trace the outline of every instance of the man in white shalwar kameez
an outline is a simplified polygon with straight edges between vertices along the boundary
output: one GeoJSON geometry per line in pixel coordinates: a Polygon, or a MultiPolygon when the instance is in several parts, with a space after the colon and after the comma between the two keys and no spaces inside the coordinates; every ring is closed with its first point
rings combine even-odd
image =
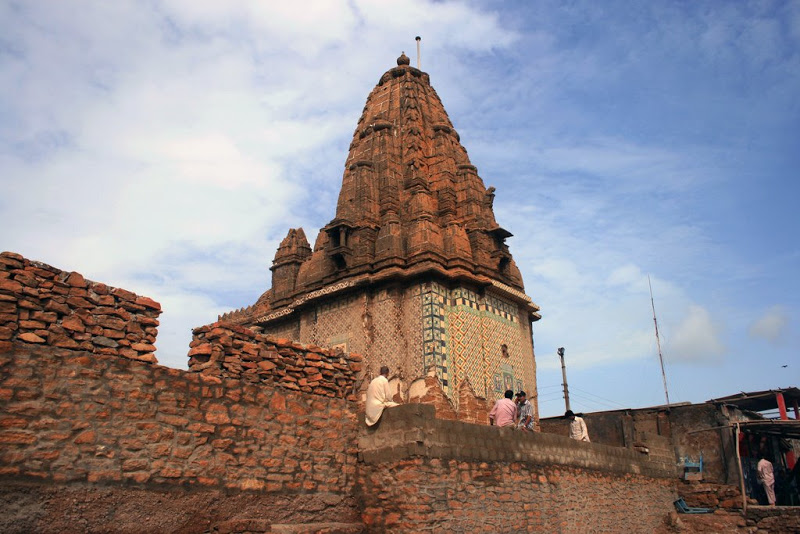
{"type": "Polygon", "coordinates": [[[377,423],[381,416],[384,408],[389,407],[397,406],[398,404],[392,401],[393,396],[391,392],[388,380],[389,370],[388,366],[382,366],[380,370],[380,374],[372,380],[367,390],[366,399],[366,415],[365,419],[367,426],[371,426],[377,423]]]}
{"type": "Polygon", "coordinates": [[[590,442],[587,428],[585,422],[582,417],[576,416],[572,410],[568,410],[565,412],[565,416],[569,421],[569,437],[579,441],[590,442]]]}
{"type": "Polygon", "coordinates": [[[776,502],[776,498],[774,488],[775,479],[773,469],[773,464],[762,455],[757,465],[757,477],[765,491],[769,506],[775,506],[776,502]]]}

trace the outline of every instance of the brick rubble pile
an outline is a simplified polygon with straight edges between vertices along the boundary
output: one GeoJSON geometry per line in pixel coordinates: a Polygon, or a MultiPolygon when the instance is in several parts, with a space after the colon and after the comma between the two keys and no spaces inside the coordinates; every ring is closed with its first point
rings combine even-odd
{"type": "Polygon", "coordinates": [[[4,252],[0,254],[0,342],[16,341],[128,358],[156,364],[155,343],[161,310],[160,304],[147,297],[139,296],[126,290],[87,280],[78,272],[65,272],[42,263],[29,260],[16,253],[4,252]]]}
{"type": "Polygon", "coordinates": [[[286,340],[263,335],[242,326],[218,322],[194,329],[189,354],[189,370],[223,378],[233,378],[255,383],[270,383],[289,389],[317,395],[355,400],[354,393],[356,380],[362,369],[362,357],[356,354],[347,354],[314,346],[306,346],[286,340]]]}

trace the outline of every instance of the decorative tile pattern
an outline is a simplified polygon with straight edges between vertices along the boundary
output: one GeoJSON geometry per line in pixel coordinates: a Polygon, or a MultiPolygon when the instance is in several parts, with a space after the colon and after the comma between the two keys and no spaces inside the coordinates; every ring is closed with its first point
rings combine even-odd
{"type": "Polygon", "coordinates": [[[501,317],[509,322],[519,323],[518,313],[519,315],[519,310],[518,306],[505,300],[491,294],[487,294],[483,305],[483,309],[501,317]]]}
{"type": "Polygon", "coordinates": [[[346,351],[364,354],[366,346],[362,324],[361,302],[364,297],[358,295],[341,298],[335,298],[312,309],[309,313],[309,320],[311,324],[309,339],[301,339],[300,342],[313,343],[325,347],[336,345],[342,348],[346,347],[346,351]]]}
{"type": "Polygon", "coordinates": [[[402,293],[398,291],[390,291],[382,290],[370,300],[369,311],[371,326],[371,331],[368,335],[373,339],[368,345],[365,355],[368,367],[376,373],[381,365],[388,365],[393,376],[401,371],[405,375],[405,357],[407,353],[402,308],[402,293]]]}
{"type": "Polygon", "coordinates": [[[467,288],[455,288],[450,291],[449,305],[446,311],[447,336],[450,350],[449,356],[452,363],[455,388],[464,378],[469,380],[477,394],[492,398],[499,398],[506,389],[517,390],[535,387],[535,367],[529,331],[520,319],[524,313],[518,305],[490,293],[483,296],[467,288]],[[507,350],[501,349],[504,344],[507,350]]]}
{"type": "Polygon", "coordinates": [[[427,282],[422,284],[421,294],[422,300],[423,342],[423,377],[430,369],[434,369],[447,395],[451,397],[454,391],[450,378],[447,345],[447,331],[445,321],[445,313],[449,295],[447,288],[435,282],[427,282]]]}
{"type": "Polygon", "coordinates": [[[298,339],[300,330],[299,318],[293,318],[295,319],[271,326],[267,333],[272,336],[279,338],[283,338],[293,340],[298,339]]]}
{"type": "Polygon", "coordinates": [[[500,397],[505,389],[526,390],[534,401],[535,391],[535,365],[530,331],[525,309],[490,292],[483,295],[469,288],[457,287],[450,289],[436,282],[426,282],[372,292],[368,290],[344,297],[332,296],[330,301],[304,311],[298,327],[286,322],[277,330],[267,334],[296,338],[299,330],[299,341],[324,346],[338,346],[349,352],[357,352],[364,356],[366,369],[373,374],[385,363],[408,383],[434,369],[448,396],[456,404],[458,387],[464,380],[469,380],[476,394],[490,399],[500,397]]]}
{"type": "Polygon", "coordinates": [[[407,290],[402,302],[402,326],[405,336],[405,344],[402,348],[405,359],[404,372],[406,377],[409,381],[424,375],[423,326],[421,284],[416,284],[407,290]]]}
{"type": "Polygon", "coordinates": [[[493,378],[494,390],[497,397],[502,397],[506,390],[515,390],[514,369],[511,365],[504,363],[499,366],[498,372],[495,373],[493,378]]]}
{"type": "Polygon", "coordinates": [[[476,394],[483,395],[486,388],[485,360],[484,356],[481,321],[481,315],[478,310],[470,307],[463,307],[452,310],[448,315],[448,331],[451,342],[451,351],[456,381],[459,385],[464,379],[468,379],[476,394]]]}

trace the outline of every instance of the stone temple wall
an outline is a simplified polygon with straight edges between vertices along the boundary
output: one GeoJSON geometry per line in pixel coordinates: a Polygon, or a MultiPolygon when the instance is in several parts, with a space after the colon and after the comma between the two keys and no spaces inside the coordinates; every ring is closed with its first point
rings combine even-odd
{"type": "Polygon", "coordinates": [[[331,347],[363,355],[368,378],[375,375],[384,363],[406,385],[434,370],[449,398],[457,405],[459,384],[467,380],[478,396],[493,400],[501,397],[506,389],[525,390],[534,403],[536,398],[535,365],[530,327],[526,312],[513,302],[489,290],[482,293],[463,287],[449,288],[435,281],[380,289],[355,291],[345,295],[330,297],[322,303],[300,310],[296,319],[286,319],[263,328],[266,334],[276,336],[295,336],[299,342],[331,347]]]}

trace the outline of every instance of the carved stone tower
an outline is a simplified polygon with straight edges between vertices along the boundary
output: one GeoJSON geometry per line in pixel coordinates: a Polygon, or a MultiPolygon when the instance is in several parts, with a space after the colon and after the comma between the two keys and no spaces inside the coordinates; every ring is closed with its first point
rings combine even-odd
{"type": "Polygon", "coordinates": [[[467,380],[477,394],[494,400],[506,389],[525,389],[534,404],[537,398],[531,323],[539,319],[538,308],[524,292],[522,278],[505,242],[512,234],[498,225],[493,214],[494,187],[485,188],[426,73],[410,66],[404,53],[395,66],[382,76],[368,98],[351,143],[334,218],[320,230],[312,253],[302,229],[291,229],[277,251],[272,268],[272,286],[253,306],[221,316],[222,320],[235,322],[276,336],[363,354],[368,369],[374,374],[385,363],[407,383],[435,371],[449,398],[455,399],[458,386],[467,380]]]}

